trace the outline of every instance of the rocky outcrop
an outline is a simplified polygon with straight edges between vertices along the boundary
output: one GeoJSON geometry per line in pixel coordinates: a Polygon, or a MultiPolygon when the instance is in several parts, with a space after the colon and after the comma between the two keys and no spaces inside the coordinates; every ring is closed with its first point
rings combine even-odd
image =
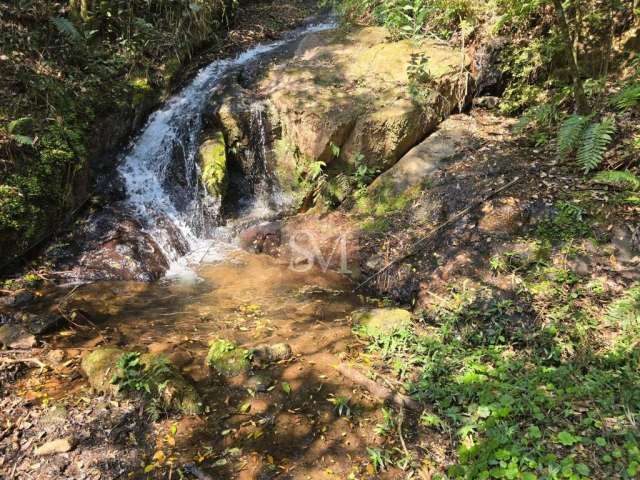
{"type": "Polygon", "coordinates": [[[460,57],[460,52],[432,41],[425,41],[419,45],[410,41],[391,41],[385,28],[369,27],[345,32],[341,30],[316,33],[304,37],[292,58],[269,68],[261,79],[249,90],[237,86],[220,92],[214,102],[217,106],[217,121],[224,131],[228,145],[246,145],[251,132],[247,130],[248,119],[258,103],[262,105],[270,161],[282,186],[287,190],[295,190],[297,177],[307,164],[317,161],[326,162],[333,171],[351,170],[357,162],[384,169],[392,165],[436,127],[439,122],[458,106],[466,87],[466,75],[460,75],[461,65],[466,64],[466,59],[460,57]],[[420,68],[428,70],[429,83],[412,86],[427,93],[421,101],[411,94],[410,66],[421,58],[429,58],[420,68]]]}

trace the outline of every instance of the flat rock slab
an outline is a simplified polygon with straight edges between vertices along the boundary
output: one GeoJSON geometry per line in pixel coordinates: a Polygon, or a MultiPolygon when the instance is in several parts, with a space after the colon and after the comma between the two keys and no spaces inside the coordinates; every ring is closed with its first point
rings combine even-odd
{"type": "Polygon", "coordinates": [[[396,197],[419,185],[421,185],[445,163],[454,159],[475,143],[480,143],[474,135],[473,125],[476,120],[466,115],[453,115],[439,125],[438,130],[414,147],[392,167],[378,177],[369,187],[369,192],[376,197],[396,197]]]}
{"type": "Polygon", "coordinates": [[[50,441],[42,445],[34,450],[34,456],[38,457],[52,455],[61,453],[65,453],[70,451],[74,448],[75,444],[75,440],[70,437],[68,438],[63,438],[50,441]]]}

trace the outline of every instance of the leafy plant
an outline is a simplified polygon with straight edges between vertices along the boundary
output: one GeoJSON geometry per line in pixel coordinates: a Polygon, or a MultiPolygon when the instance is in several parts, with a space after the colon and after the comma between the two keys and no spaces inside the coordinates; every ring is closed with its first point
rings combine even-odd
{"type": "Polygon", "coordinates": [[[139,394],[148,401],[147,410],[153,420],[157,420],[161,414],[161,402],[160,398],[166,387],[166,381],[160,381],[171,374],[171,369],[166,359],[159,357],[154,358],[147,366],[141,360],[141,354],[138,352],[126,352],[118,361],[116,365],[119,372],[113,376],[111,383],[117,386],[119,391],[139,394]]]}
{"type": "Polygon", "coordinates": [[[611,104],[621,111],[624,111],[634,107],[640,104],[640,83],[633,83],[633,84],[626,86],[611,99],[611,104]]]}
{"type": "Polygon", "coordinates": [[[351,415],[350,399],[348,397],[338,396],[332,396],[328,398],[329,403],[333,404],[336,412],[340,417],[350,417],[351,415]]]}
{"type": "Polygon", "coordinates": [[[609,322],[613,324],[618,324],[626,328],[640,325],[640,283],[627,290],[621,298],[615,301],[608,307],[606,315],[609,322]]]}
{"type": "Polygon", "coordinates": [[[608,184],[634,191],[640,190],[640,179],[637,175],[627,170],[622,171],[603,171],[594,176],[593,181],[597,183],[601,183],[608,184]]]}
{"type": "Polygon", "coordinates": [[[74,25],[71,21],[66,18],[57,16],[59,17],[51,17],[50,21],[58,31],[61,34],[72,44],[80,44],[85,41],[85,37],[74,25]]]}
{"type": "Polygon", "coordinates": [[[612,140],[616,130],[615,118],[611,117],[605,118],[599,122],[591,122],[592,116],[572,115],[564,121],[558,132],[557,145],[559,157],[563,159],[576,152],[576,160],[585,173],[589,173],[601,164],[608,146],[612,140]]]}
{"type": "Polygon", "coordinates": [[[613,117],[608,117],[597,123],[593,123],[585,130],[577,155],[577,161],[586,174],[598,167],[602,162],[608,146],[612,140],[616,130],[616,125],[613,117]]]}
{"type": "Polygon", "coordinates": [[[557,142],[557,148],[558,154],[561,159],[564,159],[576,151],[580,144],[586,127],[590,121],[592,117],[588,116],[576,115],[575,114],[568,117],[562,124],[558,131],[557,142]]]}
{"type": "Polygon", "coordinates": [[[377,424],[374,430],[377,435],[381,436],[385,436],[392,432],[396,427],[396,423],[395,419],[393,415],[393,411],[384,407],[381,409],[382,415],[382,423],[377,424]]]}
{"type": "Polygon", "coordinates": [[[377,448],[373,448],[367,447],[367,452],[372,466],[375,472],[379,472],[384,470],[390,465],[391,461],[389,453],[385,450],[377,448]]]}

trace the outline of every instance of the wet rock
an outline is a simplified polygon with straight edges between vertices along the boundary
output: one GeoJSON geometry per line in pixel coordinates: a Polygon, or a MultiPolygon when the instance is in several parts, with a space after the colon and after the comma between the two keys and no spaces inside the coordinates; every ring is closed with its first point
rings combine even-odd
{"type": "Polygon", "coordinates": [[[396,308],[378,308],[361,310],[352,313],[352,319],[358,326],[361,332],[370,337],[381,335],[387,335],[410,325],[411,321],[411,312],[404,309],[396,308]]]}
{"type": "MultiPolygon", "coordinates": [[[[139,360],[146,374],[146,380],[152,396],[160,399],[162,406],[167,409],[179,411],[188,414],[199,414],[202,410],[202,401],[194,386],[189,382],[165,356],[157,354],[141,354],[139,360]]],[[[116,364],[127,351],[114,347],[103,347],[95,350],[84,357],[81,363],[81,367],[92,387],[97,391],[114,395],[124,395],[128,392],[121,392],[113,382],[114,377],[125,374],[116,364]]]]}
{"type": "Polygon", "coordinates": [[[282,240],[281,230],[282,226],[280,222],[269,222],[253,226],[240,233],[239,238],[241,247],[245,250],[274,256],[278,255],[282,240]]]}
{"type": "Polygon", "coordinates": [[[60,365],[66,360],[67,356],[65,351],[60,349],[55,349],[47,352],[46,357],[48,362],[54,365],[60,365]]]}
{"type": "Polygon", "coordinates": [[[38,457],[42,456],[46,456],[56,454],[69,452],[74,448],[75,444],[75,439],[71,437],[67,437],[50,441],[42,445],[34,450],[34,456],[38,457]]]}
{"type": "Polygon", "coordinates": [[[44,315],[28,315],[27,318],[23,318],[23,322],[25,322],[28,330],[35,335],[42,335],[50,333],[61,327],[65,323],[65,319],[61,315],[53,314],[46,314],[44,315]]]}
{"type": "Polygon", "coordinates": [[[227,169],[226,146],[224,136],[221,131],[217,131],[212,134],[201,144],[199,148],[200,178],[209,195],[220,198],[224,196],[227,186],[227,169]]]}
{"type": "Polygon", "coordinates": [[[493,109],[498,107],[500,101],[500,97],[490,96],[485,96],[481,97],[477,97],[473,99],[473,106],[477,108],[493,109]]]}
{"type": "Polygon", "coordinates": [[[155,342],[147,346],[149,353],[154,354],[163,354],[172,364],[178,368],[184,368],[192,363],[194,358],[192,354],[183,347],[170,342],[155,342]]]}
{"type": "Polygon", "coordinates": [[[27,349],[35,347],[37,343],[35,336],[28,331],[21,325],[10,323],[0,326],[0,344],[9,349],[27,349]]]}
{"type": "Polygon", "coordinates": [[[267,376],[261,375],[253,375],[245,382],[245,387],[254,391],[262,393],[266,392],[273,383],[273,379],[267,376]]]}
{"type": "Polygon", "coordinates": [[[261,345],[256,347],[251,350],[253,360],[256,364],[261,365],[287,360],[292,357],[292,350],[289,344],[283,343],[279,343],[271,345],[261,345]]]}
{"type": "Polygon", "coordinates": [[[506,37],[495,37],[483,42],[473,55],[472,68],[472,73],[475,80],[475,89],[477,95],[500,95],[503,91],[506,85],[503,71],[500,64],[500,56],[503,50],[509,41],[506,37]]]}
{"type": "Polygon", "coordinates": [[[22,291],[12,295],[7,296],[3,297],[0,297],[0,305],[16,308],[22,307],[34,301],[35,297],[31,292],[26,291],[22,291]]]}
{"type": "MultiPolygon", "coordinates": [[[[114,208],[104,208],[78,223],[69,247],[60,258],[50,252],[49,260],[55,263],[57,268],[71,270],[76,278],[91,280],[117,280],[150,281],[159,279],[166,271],[169,265],[157,242],[146,232],[138,221],[114,208]]],[[[186,243],[179,232],[171,228],[171,224],[167,221],[165,234],[167,239],[178,252],[184,254],[187,250],[186,243]]],[[[159,218],[158,223],[164,223],[159,218]]]]}
{"type": "Polygon", "coordinates": [[[231,377],[249,371],[251,366],[250,362],[251,352],[248,350],[237,346],[233,343],[224,339],[215,339],[209,343],[209,350],[206,359],[206,365],[214,369],[223,376],[231,377]]]}

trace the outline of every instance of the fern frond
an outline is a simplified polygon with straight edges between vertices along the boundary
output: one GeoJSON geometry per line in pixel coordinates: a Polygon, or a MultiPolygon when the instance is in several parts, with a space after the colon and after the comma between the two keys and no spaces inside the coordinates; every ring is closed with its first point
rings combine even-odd
{"type": "Polygon", "coordinates": [[[20,145],[27,146],[33,146],[34,142],[33,138],[30,137],[25,135],[15,134],[10,137],[20,145]]]}
{"type": "Polygon", "coordinates": [[[572,115],[563,122],[563,123],[558,132],[557,143],[557,147],[558,155],[561,159],[565,159],[576,150],[582,137],[586,127],[592,116],[572,115]]]}
{"type": "Polygon", "coordinates": [[[593,179],[594,182],[608,184],[621,187],[630,190],[636,191],[640,190],[640,177],[627,170],[623,171],[606,171],[598,173],[593,179]]]}
{"type": "Polygon", "coordinates": [[[624,88],[617,94],[612,98],[611,103],[618,109],[622,111],[627,110],[639,104],[640,104],[640,83],[635,83],[624,88]]]}
{"type": "Polygon", "coordinates": [[[80,43],[84,41],[84,36],[77,29],[72,22],[67,19],[63,17],[51,17],[50,22],[55,26],[59,33],[66,37],[70,42],[76,44],[80,43]]]}
{"type": "Polygon", "coordinates": [[[577,155],[577,161],[586,174],[598,167],[601,163],[608,146],[612,140],[616,130],[616,125],[613,117],[608,117],[599,122],[591,124],[584,132],[581,139],[581,143],[577,155]]]}

